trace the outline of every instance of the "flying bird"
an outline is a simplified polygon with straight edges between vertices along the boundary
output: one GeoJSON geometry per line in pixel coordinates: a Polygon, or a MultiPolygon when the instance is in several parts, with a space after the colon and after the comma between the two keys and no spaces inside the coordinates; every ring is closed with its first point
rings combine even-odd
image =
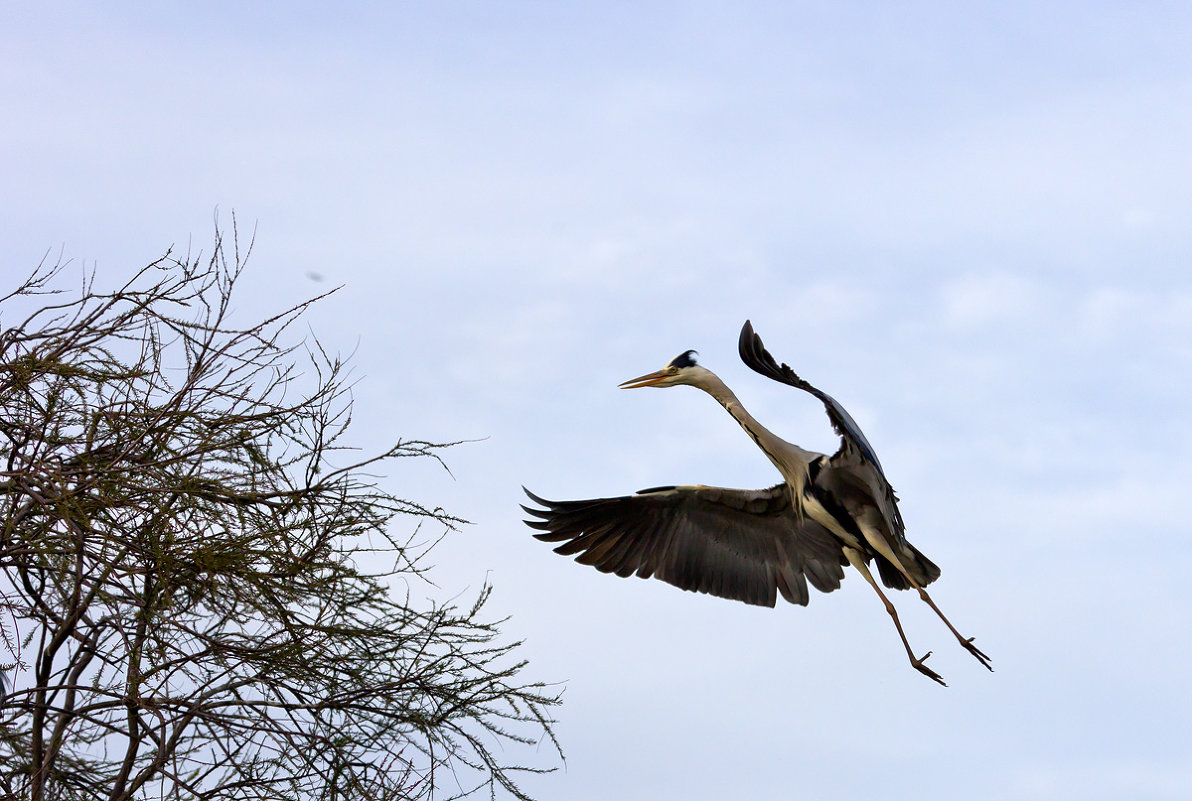
{"type": "Polygon", "coordinates": [[[539,508],[523,506],[539,540],[562,543],[553,550],[609,574],[657,578],[683,589],[773,608],[779,594],[788,602],[805,606],[809,600],[808,584],[825,593],[839,589],[846,564],[855,568],[878,594],[891,617],[913,668],[943,685],[943,678],[924,663],[932,652],[916,657],[905,635],[896,610],[870,572],[869,565],[875,562],[883,584],[889,589],[915,589],[963,646],[990,671],[989,657],[955,629],[924,588],[939,577],[940,569],[907,540],[894,492],[873,449],[852,417],[836,400],[775,361],[747,320],[740,333],[739,352],[746,365],[764,376],[808,392],[822,402],[841,443],[832,456],[803,449],[776,436],[756,420],[718,376],[697,363],[694,350],[681,353],[663,369],[622,383],[621,388],[693,386],[710,394],[736,420],[778,470],[784,481],[765,490],[723,489],[701,485],[655,487],[628,496],[572,501],[550,501],[524,490],[539,508]]]}

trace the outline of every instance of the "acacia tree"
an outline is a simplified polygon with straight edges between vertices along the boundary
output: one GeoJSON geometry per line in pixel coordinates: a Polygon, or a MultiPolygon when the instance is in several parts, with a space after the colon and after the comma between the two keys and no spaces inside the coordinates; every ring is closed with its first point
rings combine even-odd
{"type": "Polygon", "coordinates": [[[0,302],[0,500],[3,510],[0,561],[0,796],[40,799],[430,798],[502,790],[525,799],[515,780],[519,771],[542,769],[507,763],[507,745],[554,741],[548,709],[559,701],[556,690],[522,679],[524,665],[482,612],[487,586],[470,606],[412,604],[408,587],[424,573],[427,544],[460,522],[445,512],[395,497],[371,476],[387,462],[411,456],[438,460],[439,444],[405,440],[374,456],[353,462],[342,445],[352,406],[344,364],[318,347],[285,347],[282,335],[317,298],[247,327],[234,324],[229,305],[245,260],[233,238],[231,254],[218,237],[210,259],[165,255],[116,291],[98,291],[93,276],[74,292],[59,291],[62,267],[40,268],[0,302]],[[402,537],[390,528],[395,516],[412,519],[402,537]]]}

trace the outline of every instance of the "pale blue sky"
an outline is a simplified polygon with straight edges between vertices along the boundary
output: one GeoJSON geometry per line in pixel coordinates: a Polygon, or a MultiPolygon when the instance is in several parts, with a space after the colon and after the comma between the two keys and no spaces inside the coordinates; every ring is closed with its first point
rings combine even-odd
{"type": "Polygon", "coordinates": [[[1192,548],[1187,513],[1192,353],[1192,7],[1175,3],[650,3],[354,4],[0,4],[0,249],[6,277],[28,271],[49,249],[116,280],[173,244],[209,248],[214,212],[258,226],[257,248],[241,302],[246,317],[344,283],[310,318],[329,348],[356,352],[359,443],[407,437],[482,440],[449,453],[454,479],[428,465],[403,463],[389,478],[400,491],[475,521],[440,547],[434,593],[442,600],[494,582],[492,610],[524,645],[533,677],[568,682],[559,727],[568,769],[527,784],[543,799],[769,798],[864,799],[1183,799],[1192,795],[1188,678],[1192,548]],[[995,661],[988,675],[914,597],[897,598],[910,638],[952,685],[944,690],[911,671],[882,607],[857,575],[807,608],[761,610],[597,572],[554,555],[520,523],[520,484],[550,498],[592,497],[681,481],[761,488],[777,475],[725,413],[695,390],[619,392],[614,386],[695,347],[761,421],[794,442],[830,452],[836,441],[813,400],[747,371],[736,357],[736,332],[748,316],[775,355],[844,402],[874,445],[901,498],[910,538],[944,568],[933,596],[995,661]]]}

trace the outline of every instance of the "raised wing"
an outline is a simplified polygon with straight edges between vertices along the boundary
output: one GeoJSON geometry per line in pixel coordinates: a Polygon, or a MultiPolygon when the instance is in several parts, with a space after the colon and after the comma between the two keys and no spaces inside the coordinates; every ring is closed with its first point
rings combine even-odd
{"type": "MultiPolygon", "coordinates": [[[[823,474],[823,483],[855,518],[863,514],[863,507],[873,505],[880,510],[891,538],[901,546],[906,547],[905,530],[894,491],[884,473],[876,454],[856,423],[842,406],[833,398],[801,378],[786,364],[779,365],[763,346],[761,338],[753,331],[751,323],[747,320],[742,329],[739,341],[739,352],[746,365],[765,376],[809,392],[823,402],[831,423],[841,438],[841,447],[829,460],[833,470],[823,474]]],[[[931,565],[937,577],[939,569],[931,565]]]]}
{"type": "Polygon", "coordinates": [[[739,340],[739,353],[746,365],[755,371],[772,379],[809,392],[823,403],[833,427],[842,438],[841,451],[853,451],[870,463],[884,476],[878,457],[857,424],[844,408],[832,397],[800,377],[785,363],[780,366],[765,348],[760,337],[753,330],[751,322],[747,320],[742,328],[739,340]]]}
{"type": "Polygon", "coordinates": [[[845,561],[838,540],[811,519],[795,520],[787,487],[782,484],[766,490],[744,490],[697,486],[658,487],[629,496],[575,501],[547,501],[525,490],[540,509],[523,506],[524,511],[540,519],[526,521],[528,525],[543,532],[534,537],[549,542],[561,542],[554,552],[576,556],[576,561],[622,577],[657,578],[681,588],[753,604],[774,607],[778,592],[789,602],[806,606],[809,599],[807,581],[824,593],[840,588],[845,561]]]}

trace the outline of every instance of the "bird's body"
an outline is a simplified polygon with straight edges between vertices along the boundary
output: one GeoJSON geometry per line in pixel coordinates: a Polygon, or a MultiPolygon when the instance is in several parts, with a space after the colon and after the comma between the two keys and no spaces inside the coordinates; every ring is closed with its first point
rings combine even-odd
{"type": "Polygon", "coordinates": [[[662,370],[622,383],[623,388],[687,384],[703,390],[716,399],[743,428],[778,470],[784,482],[766,490],[737,490],[702,486],[660,487],[617,498],[554,502],[527,493],[542,509],[522,507],[539,519],[526,522],[541,532],[537,538],[561,543],[555,551],[619,576],[656,577],[682,588],[759,605],[775,606],[778,593],[793,604],[808,604],[808,583],[825,593],[839,588],[847,563],[856,568],[876,590],[892,617],[914,668],[943,684],[942,679],[930,669],[911,651],[894,608],[868,572],[868,563],[876,562],[883,584],[894,589],[917,589],[962,644],[988,668],[988,658],[952,627],[923,588],[941,575],[938,567],[907,541],[896,498],[873,450],[855,422],[837,401],[773,360],[747,320],[741,332],[739,352],[747,365],[763,375],[809,392],[822,402],[842,442],[832,456],[806,450],[778,437],[753,418],[719,377],[696,363],[688,350],[662,370]]]}

